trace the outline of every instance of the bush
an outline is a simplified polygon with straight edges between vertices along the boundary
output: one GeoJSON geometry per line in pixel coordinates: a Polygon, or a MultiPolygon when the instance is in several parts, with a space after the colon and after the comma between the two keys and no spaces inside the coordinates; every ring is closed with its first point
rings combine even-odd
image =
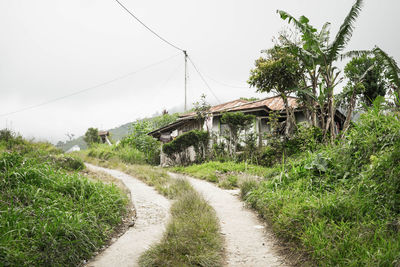
{"type": "Polygon", "coordinates": [[[146,162],[150,164],[157,165],[160,163],[160,149],[161,145],[159,141],[150,136],[146,134],[152,130],[152,122],[147,120],[142,120],[144,121],[139,121],[134,124],[133,125],[131,134],[123,139],[120,144],[120,146],[133,148],[145,154],[146,162]]]}
{"type": "Polygon", "coordinates": [[[124,162],[130,164],[145,164],[146,162],[146,157],[144,153],[134,148],[126,146],[122,146],[124,147],[120,147],[116,150],[117,152],[118,157],[124,162]]]}
{"type": "Polygon", "coordinates": [[[61,154],[62,155],[50,156],[50,160],[52,160],[55,165],[63,169],[71,171],[77,171],[81,170],[85,168],[85,166],[82,160],[82,159],[79,158],[74,156],[69,155],[65,155],[61,154]]]}
{"type": "Polygon", "coordinates": [[[3,146],[7,149],[11,149],[17,145],[21,145],[25,143],[25,142],[21,136],[20,136],[8,129],[3,129],[1,130],[0,131],[0,147],[3,146]]]}
{"type": "Polygon", "coordinates": [[[174,154],[179,154],[181,159],[184,161],[180,163],[185,163],[185,158],[184,154],[189,147],[193,146],[196,152],[196,161],[200,162],[205,159],[208,148],[209,139],[209,135],[207,131],[192,130],[181,135],[172,141],[168,143],[164,144],[162,149],[164,153],[171,157],[174,157],[174,154]]]}

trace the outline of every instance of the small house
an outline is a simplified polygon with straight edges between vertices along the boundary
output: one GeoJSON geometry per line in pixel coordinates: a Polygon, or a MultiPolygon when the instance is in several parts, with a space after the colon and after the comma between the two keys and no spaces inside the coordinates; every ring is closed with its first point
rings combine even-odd
{"type": "MultiPolygon", "coordinates": [[[[255,120],[253,124],[252,131],[257,134],[259,147],[265,143],[265,134],[270,131],[268,123],[270,112],[278,114],[280,124],[283,125],[286,119],[286,113],[284,103],[280,96],[276,96],[254,101],[239,99],[211,107],[203,124],[197,117],[197,113],[193,112],[181,115],[177,121],[148,133],[151,136],[164,143],[169,142],[181,134],[194,129],[202,129],[208,131],[211,135],[216,136],[220,141],[228,128],[221,121],[222,115],[226,112],[242,112],[246,114],[250,114],[255,115],[255,120]]],[[[299,105],[298,98],[292,97],[288,97],[289,106],[293,109],[296,121],[297,122],[307,121],[305,109],[299,105]]],[[[335,118],[338,132],[341,129],[346,117],[337,110],[335,118]]],[[[163,165],[163,160],[160,161],[163,165]]]]}

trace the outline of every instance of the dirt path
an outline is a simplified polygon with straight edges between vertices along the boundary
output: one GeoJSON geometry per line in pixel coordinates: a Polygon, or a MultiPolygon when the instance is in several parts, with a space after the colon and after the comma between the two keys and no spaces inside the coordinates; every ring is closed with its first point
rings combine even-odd
{"type": "Polygon", "coordinates": [[[138,180],[133,177],[119,171],[103,168],[89,164],[86,164],[88,168],[94,171],[102,171],[107,173],[118,179],[122,180],[131,192],[131,198],[136,210],[137,218],[134,226],[122,235],[118,240],[88,263],[87,266],[105,267],[114,266],[120,267],[137,266],[137,261],[140,255],[153,244],[160,240],[164,231],[169,214],[170,202],[164,197],[159,194],[151,187],[138,180]]]}
{"type": "MultiPolygon", "coordinates": [[[[271,233],[266,230],[264,224],[258,218],[254,212],[244,207],[238,196],[239,190],[223,190],[208,182],[185,176],[198,192],[202,193],[205,198],[215,210],[220,221],[221,231],[225,238],[226,245],[226,265],[231,266],[286,266],[283,260],[278,254],[278,247],[271,233]]],[[[170,176],[179,177],[177,173],[170,176]]]]}

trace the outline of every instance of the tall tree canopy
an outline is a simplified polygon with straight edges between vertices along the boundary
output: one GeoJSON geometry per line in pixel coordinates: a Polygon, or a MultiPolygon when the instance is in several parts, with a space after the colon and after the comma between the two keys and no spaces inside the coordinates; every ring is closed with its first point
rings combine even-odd
{"type": "Polygon", "coordinates": [[[286,49],[280,46],[276,46],[271,49],[263,51],[265,57],[261,57],[255,61],[255,68],[250,71],[250,77],[248,81],[250,85],[257,88],[257,92],[273,92],[281,96],[284,102],[286,111],[287,119],[286,135],[289,135],[292,129],[293,125],[295,125],[294,116],[288,102],[288,97],[291,93],[295,93],[298,89],[303,73],[298,60],[286,49]]]}

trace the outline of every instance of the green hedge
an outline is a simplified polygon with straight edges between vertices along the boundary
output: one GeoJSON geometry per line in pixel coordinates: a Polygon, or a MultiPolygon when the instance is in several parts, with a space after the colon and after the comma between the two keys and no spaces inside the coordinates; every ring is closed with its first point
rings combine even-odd
{"type": "Polygon", "coordinates": [[[176,153],[179,153],[183,151],[193,145],[196,151],[197,152],[205,152],[199,150],[206,149],[208,146],[209,136],[208,132],[204,131],[196,130],[192,130],[181,135],[172,141],[163,145],[163,152],[169,156],[171,156],[176,153]]]}

